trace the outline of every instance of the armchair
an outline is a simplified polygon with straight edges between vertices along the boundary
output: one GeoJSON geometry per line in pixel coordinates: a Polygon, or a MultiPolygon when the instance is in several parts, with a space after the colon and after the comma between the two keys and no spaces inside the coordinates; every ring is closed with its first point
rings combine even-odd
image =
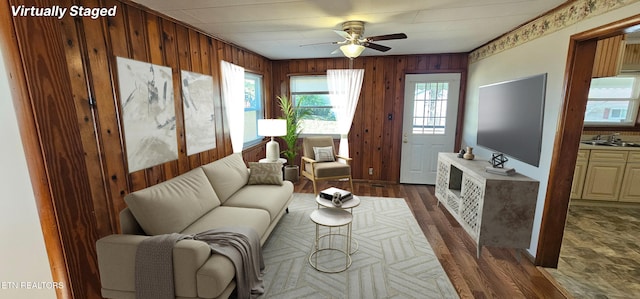
{"type": "Polygon", "coordinates": [[[305,137],[303,140],[303,150],[301,174],[313,182],[314,194],[318,195],[317,185],[317,181],[336,179],[348,179],[350,184],[351,192],[353,192],[353,186],[350,163],[352,158],[340,156],[335,154],[333,139],[329,136],[320,136],[316,137],[305,137]],[[346,164],[336,161],[339,159],[345,160],[346,164]]]}

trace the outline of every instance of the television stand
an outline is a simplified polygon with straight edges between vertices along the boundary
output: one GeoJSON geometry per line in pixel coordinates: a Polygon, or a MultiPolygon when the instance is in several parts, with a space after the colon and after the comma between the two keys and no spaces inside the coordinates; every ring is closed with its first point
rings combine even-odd
{"type": "Polygon", "coordinates": [[[530,245],[539,186],[539,182],[523,175],[518,173],[508,176],[489,173],[484,170],[490,163],[484,160],[466,160],[458,158],[455,153],[439,153],[435,193],[438,200],[438,204],[442,203],[447,210],[472,238],[476,243],[477,255],[479,259],[482,246],[522,249],[528,249],[530,245]]]}

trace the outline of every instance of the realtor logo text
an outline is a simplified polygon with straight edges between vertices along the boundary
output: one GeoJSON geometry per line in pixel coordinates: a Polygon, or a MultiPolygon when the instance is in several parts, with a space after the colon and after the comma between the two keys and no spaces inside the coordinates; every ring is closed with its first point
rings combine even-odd
{"type": "Polygon", "coordinates": [[[14,17],[54,17],[61,19],[66,15],[67,11],[71,17],[90,17],[91,19],[95,19],[107,16],[112,17],[116,15],[117,11],[117,5],[110,8],[103,7],[101,8],[98,7],[94,8],[75,5],[67,8],[55,5],[50,7],[41,7],[20,5],[16,6],[12,6],[12,13],[14,17]]]}

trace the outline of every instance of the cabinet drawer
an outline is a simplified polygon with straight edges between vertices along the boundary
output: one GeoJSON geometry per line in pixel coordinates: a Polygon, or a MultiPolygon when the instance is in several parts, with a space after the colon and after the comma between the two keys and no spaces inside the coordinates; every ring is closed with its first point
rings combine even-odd
{"type": "Polygon", "coordinates": [[[626,162],[628,153],[628,151],[610,151],[592,150],[590,154],[590,161],[597,161],[618,162],[626,162]]]}
{"type": "Polygon", "coordinates": [[[632,163],[640,163],[640,151],[629,151],[628,158],[627,162],[632,163]]]}
{"type": "MultiPolygon", "coordinates": [[[[590,153],[590,150],[580,150],[578,151],[577,160],[578,162],[583,161],[588,161],[590,153]]],[[[640,155],[640,152],[639,153],[640,155]]],[[[640,159],[640,156],[639,157],[640,159]]]]}

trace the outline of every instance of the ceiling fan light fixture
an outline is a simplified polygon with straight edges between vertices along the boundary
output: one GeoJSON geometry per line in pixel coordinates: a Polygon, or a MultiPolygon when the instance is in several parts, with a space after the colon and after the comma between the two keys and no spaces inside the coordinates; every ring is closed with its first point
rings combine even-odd
{"type": "Polygon", "coordinates": [[[365,47],[361,45],[355,44],[346,44],[348,45],[344,45],[340,46],[340,49],[345,56],[349,58],[356,58],[364,51],[365,47]]]}

